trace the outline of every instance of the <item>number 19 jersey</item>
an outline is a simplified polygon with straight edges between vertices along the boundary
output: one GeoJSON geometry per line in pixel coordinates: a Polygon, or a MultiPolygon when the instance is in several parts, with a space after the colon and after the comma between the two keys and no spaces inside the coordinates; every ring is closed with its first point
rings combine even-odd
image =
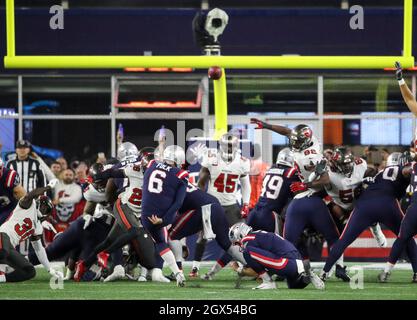
{"type": "Polygon", "coordinates": [[[207,192],[217,198],[222,206],[226,206],[233,205],[239,202],[238,189],[239,179],[243,176],[248,175],[250,171],[250,161],[239,154],[236,155],[232,162],[225,162],[220,155],[217,149],[208,149],[203,158],[201,165],[209,170],[210,174],[210,179],[207,192]]]}

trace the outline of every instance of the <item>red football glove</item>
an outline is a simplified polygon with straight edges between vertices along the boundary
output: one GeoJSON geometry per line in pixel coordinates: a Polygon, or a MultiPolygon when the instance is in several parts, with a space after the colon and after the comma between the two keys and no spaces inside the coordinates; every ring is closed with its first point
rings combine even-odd
{"type": "Polygon", "coordinates": [[[249,214],[249,205],[247,204],[243,204],[242,208],[241,209],[241,217],[245,219],[246,219],[249,214]]]}
{"type": "Polygon", "coordinates": [[[290,188],[293,193],[297,193],[302,192],[307,190],[308,188],[306,184],[302,182],[293,182],[290,186],[290,188]]]}
{"type": "Polygon", "coordinates": [[[268,124],[267,123],[255,118],[251,118],[250,120],[251,124],[255,124],[258,126],[254,129],[268,129],[272,126],[268,124]]]}

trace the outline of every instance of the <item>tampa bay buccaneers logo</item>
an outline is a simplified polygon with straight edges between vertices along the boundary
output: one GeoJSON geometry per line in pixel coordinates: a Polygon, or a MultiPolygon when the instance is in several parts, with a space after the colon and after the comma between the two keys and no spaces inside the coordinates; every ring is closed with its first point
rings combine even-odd
{"type": "Polygon", "coordinates": [[[311,138],[312,136],[312,130],[309,128],[307,127],[304,129],[302,134],[307,138],[311,138]]]}

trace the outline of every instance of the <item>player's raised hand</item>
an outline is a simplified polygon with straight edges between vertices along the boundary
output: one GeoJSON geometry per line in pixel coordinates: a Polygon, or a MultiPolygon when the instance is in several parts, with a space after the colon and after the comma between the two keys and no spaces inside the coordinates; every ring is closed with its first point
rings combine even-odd
{"type": "Polygon", "coordinates": [[[57,184],[58,184],[59,180],[57,179],[53,179],[49,181],[48,186],[52,189],[54,189],[57,184]]]}
{"type": "Polygon", "coordinates": [[[163,221],[162,219],[155,215],[150,216],[152,217],[148,217],[149,220],[152,224],[157,225],[162,223],[163,221]]]}
{"type": "Polygon", "coordinates": [[[267,123],[256,118],[251,118],[250,121],[251,124],[255,124],[258,126],[254,129],[268,129],[272,126],[267,123]]]}
{"type": "Polygon", "coordinates": [[[396,73],[396,77],[398,81],[402,80],[403,79],[402,68],[401,63],[397,61],[395,63],[396,73]]]}
{"type": "Polygon", "coordinates": [[[244,203],[241,209],[241,216],[244,220],[245,219],[248,217],[249,213],[249,205],[245,203],[245,205],[244,203]]]}

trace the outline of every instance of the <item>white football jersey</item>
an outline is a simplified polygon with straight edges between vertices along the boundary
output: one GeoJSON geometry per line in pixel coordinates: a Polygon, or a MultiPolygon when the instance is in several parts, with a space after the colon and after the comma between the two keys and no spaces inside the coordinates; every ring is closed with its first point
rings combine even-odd
{"type": "Polygon", "coordinates": [[[0,227],[0,232],[5,233],[9,236],[12,246],[15,247],[21,242],[27,239],[33,235],[43,235],[43,228],[39,219],[40,214],[37,209],[35,200],[33,200],[31,205],[29,209],[24,209],[18,204],[11,214],[7,221],[2,225],[0,227]]]}
{"type": "Polygon", "coordinates": [[[128,179],[128,186],[126,187],[124,192],[119,195],[122,203],[127,205],[136,213],[141,213],[142,194],[143,180],[144,176],[143,173],[142,168],[139,162],[135,163],[129,164],[123,168],[125,175],[128,179]]]}
{"type": "MultiPolygon", "coordinates": [[[[300,151],[293,151],[294,165],[298,172],[300,180],[303,182],[310,182],[315,179],[314,171],[316,166],[320,161],[324,159],[322,152],[322,147],[317,138],[313,134],[312,140],[313,144],[308,148],[304,150],[300,151]]],[[[302,198],[308,196],[310,196],[314,193],[321,190],[320,186],[319,188],[310,188],[306,191],[298,194],[293,198],[302,198]]]]}
{"type": "Polygon", "coordinates": [[[201,165],[209,170],[210,174],[210,178],[207,192],[217,198],[222,206],[227,206],[235,204],[240,201],[238,186],[239,185],[241,176],[249,175],[250,169],[250,161],[237,153],[233,161],[231,162],[225,162],[221,156],[217,149],[208,149],[203,158],[201,165]]]}
{"type": "Polygon", "coordinates": [[[113,216],[111,205],[107,202],[104,190],[98,190],[91,184],[90,183],[84,191],[84,198],[88,201],[93,202],[97,204],[93,215],[95,218],[99,218],[105,215],[113,216]]]}
{"type": "Polygon", "coordinates": [[[367,164],[365,160],[357,158],[354,164],[353,171],[350,177],[346,177],[346,176],[342,174],[337,172],[329,171],[330,185],[325,187],[328,194],[332,197],[334,202],[341,207],[346,210],[353,210],[353,203],[355,196],[355,191],[361,184],[367,169],[367,164]]]}

